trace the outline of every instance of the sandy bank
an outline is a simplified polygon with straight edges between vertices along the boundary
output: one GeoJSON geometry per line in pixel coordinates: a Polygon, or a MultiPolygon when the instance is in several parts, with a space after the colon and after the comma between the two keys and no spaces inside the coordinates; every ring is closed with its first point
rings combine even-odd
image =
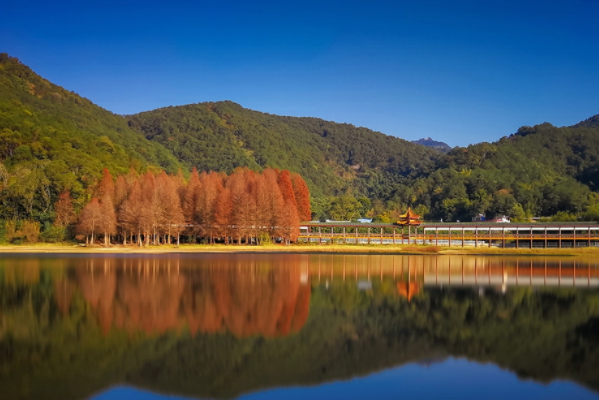
{"type": "Polygon", "coordinates": [[[87,247],[70,244],[38,244],[34,245],[12,245],[0,246],[0,253],[62,253],[67,254],[71,253],[96,254],[152,254],[175,253],[348,253],[379,254],[449,254],[454,255],[465,254],[472,255],[476,254],[485,255],[553,255],[557,256],[576,255],[599,256],[599,248],[527,249],[518,249],[510,248],[506,249],[494,248],[475,247],[456,248],[429,246],[403,245],[293,245],[289,246],[277,245],[260,246],[210,245],[152,246],[145,247],[116,245],[107,248],[99,246],[87,247]]]}

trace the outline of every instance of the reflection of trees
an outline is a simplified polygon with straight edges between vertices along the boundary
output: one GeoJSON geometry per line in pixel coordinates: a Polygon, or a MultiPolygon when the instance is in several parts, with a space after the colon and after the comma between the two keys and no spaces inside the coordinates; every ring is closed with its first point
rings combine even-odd
{"type": "Polygon", "coordinates": [[[283,336],[301,329],[308,316],[310,295],[310,286],[300,283],[300,272],[298,268],[278,268],[255,272],[250,269],[240,269],[223,266],[211,270],[209,274],[195,274],[191,283],[186,286],[182,298],[182,304],[191,332],[217,332],[225,329],[240,337],[258,334],[270,337],[283,336]]]}
{"type": "MultiPolygon", "coordinates": [[[[105,388],[122,383],[164,392],[203,398],[229,398],[268,387],[314,384],[366,374],[406,363],[452,355],[495,364],[534,380],[570,379],[598,390],[599,346],[599,293],[596,289],[508,287],[504,294],[499,288],[488,287],[482,292],[468,288],[433,288],[425,285],[409,302],[401,296],[417,292],[423,265],[429,269],[428,257],[397,259],[357,256],[210,256],[168,261],[164,258],[98,258],[78,268],[49,270],[44,264],[20,264],[40,271],[36,278],[30,273],[14,278],[14,271],[0,266],[0,294],[0,384],[3,399],[84,398],[105,388]],[[269,341],[260,336],[282,336],[286,330],[293,332],[299,332],[269,341]],[[356,284],[369,279],[372,284],[366,291],[356,284]],[[178,334],[179,329],[188,329],[196,335],[178,334]],[[306,286],[308,272],[311,276],[311,292],[306,286]],[[310,301],[310,318],[305,320],[310,301]],[[234,334],[207,334],[226,331],[234,334]],[[141,331],[155,334],[129,334],[141,331]]],[[[489,260],[490,270],[502,271],[501,258],[489,260]]],[[[452,274],[456,264],[461,276],[461,259],[452,257],[452,274]]],[[[585,271],[588,265],[577,263],[576,268],[585,271]]],[[[547,260],[549,268],[560,260],[547,260]]],[[[471,269],[486,265],[479,260],[471,269]]],[[[516,268],[507,259],[505,268],[516,268]]],[[[529,266],[528,258],[518,265],[529,266]]]]}
{"type": "MultiPolygon", "coordinates": [[[[213,262],[208,266],[196,268],[175,268],[153,260],[140,260],[117,265],[105,260],[104,264],[77,269],[75,280],[85,299],[94,311],[105,334],[112,326],[130,331],[141,330],[148,333],[160,333],[170,330],[179,330],[187,326],[191,333],[205,332],[210,333],[228,331],[239,337],[259,334],[268,337],[284,336],[290,333],[299,331],[307,319],[310,299],[310,285],[300,282],[300,269],[298,261],[285,266],[240,262],[236,264],[213,262]]],[[[65,300],[59,295],[57,300],[61,309],[66,308],[65,300]]],[[[58,293],[65,294],[58,283],[58,293]]]]}

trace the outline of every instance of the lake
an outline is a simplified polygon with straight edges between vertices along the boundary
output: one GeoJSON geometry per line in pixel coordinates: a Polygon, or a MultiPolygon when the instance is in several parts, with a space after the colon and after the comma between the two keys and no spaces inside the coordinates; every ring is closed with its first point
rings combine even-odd
{"type": "Polygon", "coordinates": [[[4,255],[0,261],[0,397],[4,399],[232,399],[329,399],[394,398],[527,399],[599,399],[599,259],[573,257],[293,254],[36,255],[4,255]]]}

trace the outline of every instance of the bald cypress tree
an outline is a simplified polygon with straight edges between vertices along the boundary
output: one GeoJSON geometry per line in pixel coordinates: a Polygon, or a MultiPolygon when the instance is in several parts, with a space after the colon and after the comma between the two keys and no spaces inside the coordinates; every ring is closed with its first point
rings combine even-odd
{"type": "Polygon", "coordinates": [[[110,235],[115,234],[116,230],[117,222],[115,210],[115,187],[113,179],[108,169],[104,167],[103,171],[103,175],[95,191],[96,197],[99,201],[102,215],[97,228],[104,233],[104,241],[106,247],[110,244],[110,235]]]}
{"type": "Polygon", "coordinates": [[[199,178],[199,174],[196,168],[194,167],[191,173],[185,192],[185,197],[183,201],[183,209],[185,221],[192,226],[187,230],[190,235],[196,236],[198,232],[197,226],[199,223],[196,213],[197,208],[198,208],[201,184],[199,178]]]}
{"type": "Polygon", "coordinates": [[[56,215],[54,223],[54,226],[66,228],[72,223],[75,216],[74,215],[71,193],[66,190],[61,192],[57,201],[54,207],[56,215]]]}
{"type": "Polygon", "coordinates": [[[284,202],[282,213],[282,224],[283,236],[287,244],[293,241],[296,241],[299,234],[299,218],[296,199],[291,180],[291,173],[287,170],[283,170],[279,176],[279,185],[284,202]]]}
{"type": "Polygon", "coordinates": [[[307,185],[301,176],[296,173],[291,174],[291,178],[298,210],[298,214],[301,221],[310,221],[311,219],[310,193],[307,185]]]}
{"type": "MultiPolygon", "coordinates": [[[[125,232],[130,232],[131,236],[136,235],[136,242],[141,246],[142,216],[142,212],[143,202],[141,188],[139,182],[135,181],[132,186],[127,198],[123,203],[119,211],[119,222],[125,232]]],[[[126,235],[123,242],[126,244],[126,235]]]]}
{"type": "Polygon", "coordinates": [[[231,190],[229,187],[225,187],[218,195],[214,202],[213,209],[214,221],[216,230],[216,234],[224,240],[225,244],[229,243],[232,236],[233,220],[233,205],[232,201],[231,190]]]}
{"type": "Polygon", "coordinates": [[[93,198],[82,210],[79,216],[79,220],[77,226],[77,232],[86,236],[86,243],[93,245],[95,235],[101,225],[102,213],[100,204],[98,198],[93,198]]]}

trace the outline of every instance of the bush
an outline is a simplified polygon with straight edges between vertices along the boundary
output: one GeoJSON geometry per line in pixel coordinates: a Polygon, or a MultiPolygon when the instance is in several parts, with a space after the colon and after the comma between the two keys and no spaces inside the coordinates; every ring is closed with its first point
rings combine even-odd
{"type": "Polygon", "coordinates": [[[263,232],[258,235],[258,244],[262,246],[264,246],[272,244],[271,239],[268,233],[263,232]]]}
{"type": "Polygon", "coordinates": [[[29,243],[37,243],[40,235],[40,224],[31,220],[27,220],[22,223],[21,233],[25,241],[29,243]]]}
{"type": "Polygon", "coordinates": [[[66,236],[66,229],[62,227],[54,226],[49,226],[41,233],[40,237],[42,241],[50,243],[56,243],[64,241],[66,236]]]}
{"type": "Polygon", "coordinates": [[[24,242],[31,243],[37,243],[40,235],[40,223],[30,220],[21,221],[13,219],[14,220],[7,220],[5,224],[5,236],[6,240],[14,244],[20,244],[24,242]]]}

